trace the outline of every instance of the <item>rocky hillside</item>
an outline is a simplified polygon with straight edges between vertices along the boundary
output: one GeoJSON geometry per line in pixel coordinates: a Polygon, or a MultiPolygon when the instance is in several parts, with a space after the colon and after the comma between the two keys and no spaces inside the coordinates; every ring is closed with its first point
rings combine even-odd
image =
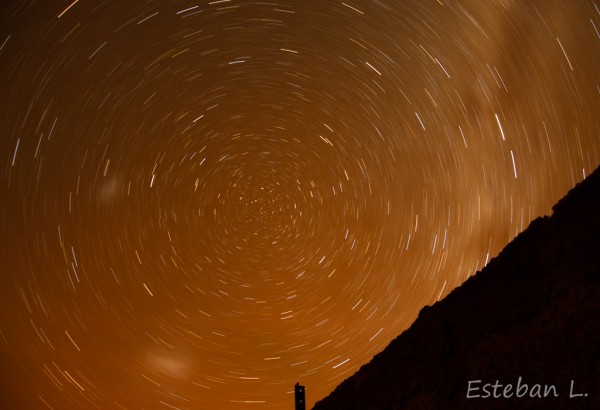
{"type": "Polygon", "coordinates": [[[336,388],[330,395],[316,404],[313,410],[438,409],[600,409],[600,167],[553,207],[553,216],[536,219],[482,270],[433,306],[423,308],[414,324],[398,337],[370,362],[336,388]]]}

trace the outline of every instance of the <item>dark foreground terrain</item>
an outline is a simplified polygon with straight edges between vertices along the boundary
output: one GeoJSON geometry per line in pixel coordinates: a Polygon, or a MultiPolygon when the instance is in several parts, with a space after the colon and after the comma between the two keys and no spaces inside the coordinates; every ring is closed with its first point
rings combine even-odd
{"type": "Polygon", "coordinates": [[[480,272],[433,306],[423,308],[414,324],[398,337],[370,362],[336,388],[330,395],[316,404],[314,410],[361,409],[600,409],[600,167],[554,206],[552,216],[537,219],[480,272]]]}

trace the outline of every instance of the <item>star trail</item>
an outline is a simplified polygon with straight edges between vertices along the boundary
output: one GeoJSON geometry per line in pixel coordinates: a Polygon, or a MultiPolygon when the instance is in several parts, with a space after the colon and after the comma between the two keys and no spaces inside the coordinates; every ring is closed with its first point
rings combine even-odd
{"type": "Polygon", "coordinates": [[[0,239],[0,318],[0,407],[20,409],[292,409],[295,382],[305,385],[309,408],[369,360],[412,323],[420,309],[442,298],[485,265],[536,216],[549,214],[551,205],[600,164],[600,9],[596,1],[462,1],[430,0],[276,1],[11,1],[0,7],[0,239]]]}

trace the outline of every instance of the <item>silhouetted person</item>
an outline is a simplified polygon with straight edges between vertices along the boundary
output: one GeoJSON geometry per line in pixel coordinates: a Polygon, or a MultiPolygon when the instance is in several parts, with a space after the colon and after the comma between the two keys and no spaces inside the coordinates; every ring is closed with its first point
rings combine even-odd
{"type": "Polygon", "coordinates": [[[305,404],[305,387],[300,385],[301,384],[297,383],[295,385],[295,410],[304,410],[306,409],[305,404]]]}

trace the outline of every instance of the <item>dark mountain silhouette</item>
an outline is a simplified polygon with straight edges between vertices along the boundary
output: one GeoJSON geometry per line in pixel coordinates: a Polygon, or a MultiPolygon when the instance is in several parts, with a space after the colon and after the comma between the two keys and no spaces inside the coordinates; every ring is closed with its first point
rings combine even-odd
{"type": "Polygon", "coordinates": [[[469,279],[440,302],[422,309],[413,325],[389,344],[383,351],[314,406],[313,410],[438,409],[600,409],[600,167],[595,172],[573,189],[553,207],[553,216],[537,218],[481,271],[469,279]],[[467,394],[483,396],[486,382],[489,398],[467,398],[467,394]],[[503,396],[507,384],[513,384],[505,397],[493,398],[494,393],[503,396]],[[525,397],[516,397],[517,392],[522,393],[527,385],[525,397]],[[581,396],[569,397],[571,392],[581,396]]]}

